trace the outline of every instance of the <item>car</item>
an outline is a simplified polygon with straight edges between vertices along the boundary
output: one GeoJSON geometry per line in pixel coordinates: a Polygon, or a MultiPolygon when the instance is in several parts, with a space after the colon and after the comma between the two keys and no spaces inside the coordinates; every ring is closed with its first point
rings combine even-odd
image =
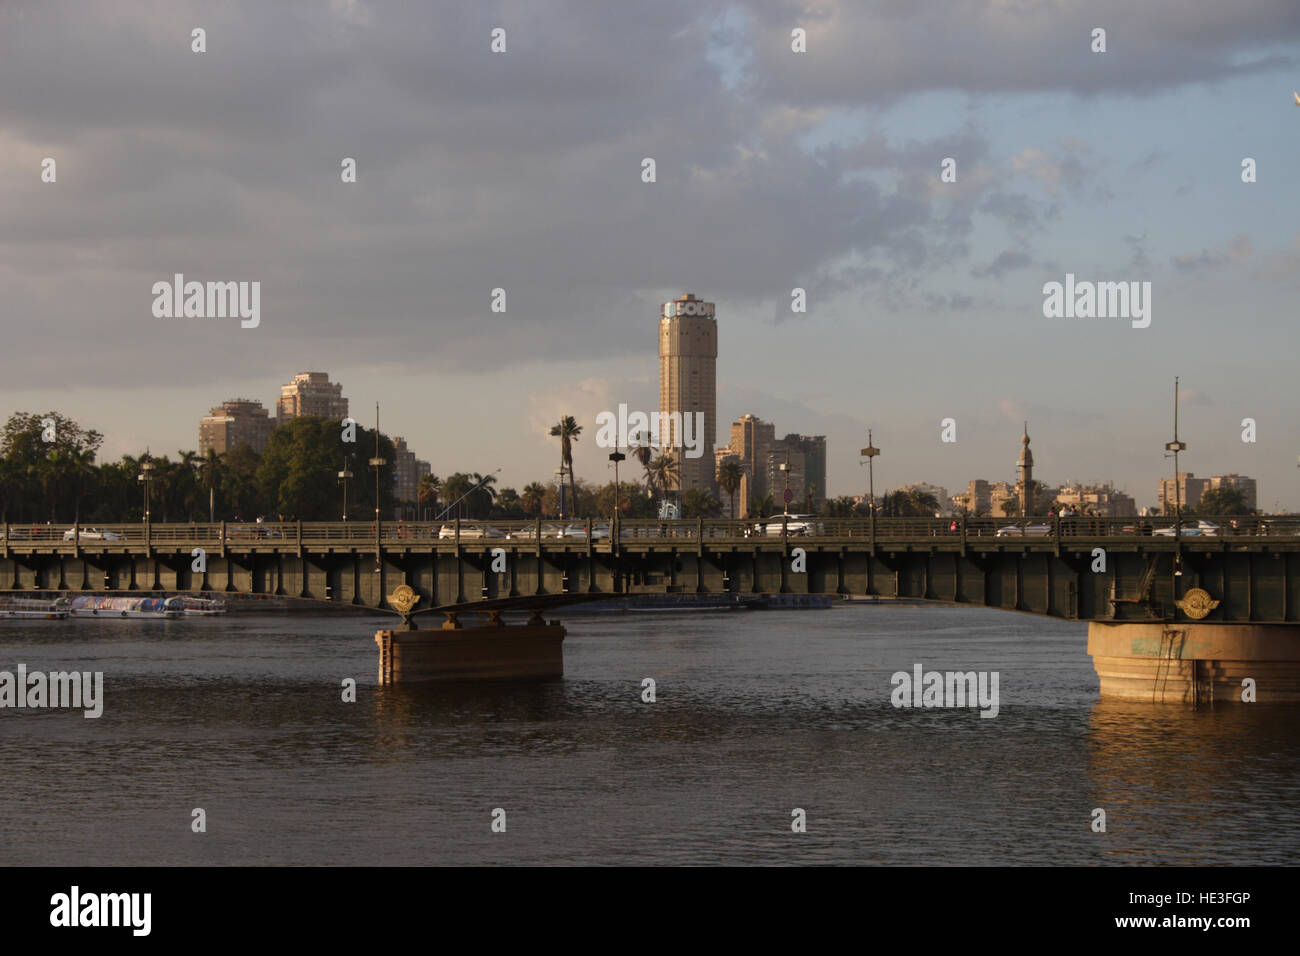
{"type": "Polygon", "coordinates": [[[1012,525],[999,528],[996,533],[996,537],[1019,536],[1050,536],[1053,532],[1053,526],[1049,524],[1029,524],[1025,525],[1012,525]]]}
{"type": "MultiPolygon", "coordinates": [[[[1199,520],[1196,525],[1183,525],[1179,537],[1187,537],[1218,536],[1220,528],[1217,524],[1204,520],[1199,520]]],[[[1152,531],[1152,536],[1162,536],[1171,537],[1175,536],[1175,528],[1171,527],[1156,529],[1152,531]]]]}
{"type": "Polygon", "coordinates": [[[770,517],[754,525],[752,531],[756,535],[772,535],[779,536],[784,533],[790,536],[801,536],[819,534],[823,533],[823,526],[817,515],[799,514],[779,514],[770,517]]]}
{"type": "MultiPolygon", "coordinates": [[[[476,524],[462,523],[459,527],[459,538],[463,540],[468,539],[499,538],[506,538],[504,532],[488,524],[476,524]]],[[[457,527],[453,524],[444,524],[439,531],[439,540],[457,539],[457,527]]]]}
{"type": "Polygon", "coordinates": [[[72,541],[77,539],[86,540],[121,541],[123,536],[115,532],[103,530],[91,527],[73,528],[64,532],[63,541],[72,541]]]}

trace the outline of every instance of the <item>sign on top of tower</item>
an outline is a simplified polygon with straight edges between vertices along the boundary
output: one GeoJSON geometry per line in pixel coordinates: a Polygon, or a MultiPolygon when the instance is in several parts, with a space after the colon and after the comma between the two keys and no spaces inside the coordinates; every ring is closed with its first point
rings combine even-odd
{"type": "Polygon", "coordinates": [[[662,317],[669,318],[683,316],[698,316],[711,318],[715,316],[715,303],[698,300],[694,294],[686,293],[671,301],[662,304],[662,317]]]}

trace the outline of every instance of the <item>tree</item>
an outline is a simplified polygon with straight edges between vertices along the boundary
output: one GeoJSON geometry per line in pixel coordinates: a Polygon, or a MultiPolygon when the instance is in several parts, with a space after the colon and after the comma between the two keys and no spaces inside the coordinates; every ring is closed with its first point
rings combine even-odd
{"type": "Polygon", "coordinates": [[[478,473],[473,473],[470,477],[470,485],[471,489],[466,499],[466,510],[471,518],[485,518],[489,516],[497,496],[497,491],[493,486],[496,480],[495,475],[484,476],[478,473]]]}
{"type": "Polygon", "coordinates": [[[431,517],[435,517],[438,511],[439,497],[442,487],[440,478],[431,473],[421,476],[417,489],[417,504],[419,508],[428,510],[431,517]]]}
{"type": "Polygon", "coordinates": [[[682,495],[682,517],[687,518],[714,518],[720,516],[722,508],[720,501],[709,493],[699,489],[689,489],[682,495]]]}
{"type": "MultiPolygon", "coordinates": [[[[338,420],[303,416],[291,420],[273,430],[256,472],[257,499],[261,510],[290,517],[324,520],[336,513],[337,476],[340,453],[340,431],[338,420]]],[[[387,460],[377,479],[371,471],[360,474],[349,489],[350,511],[354,505],[356,514],[392,513],[395,502],[391,477],[395,454],[391,440],[380,434],[378,457],[387,460]],[[379,501],[375,500],[377,482],[379,501]]],[[[356,448],[367,450],[359,454],[371,454],[375,446],[375,432],[357,425],[356,448]]]]}
{"type": "Polygon", "coordinates": [[[532,517],[539,517],[542,512],[542,508],[547,489],[543,484],[536,482],[531,482],[524,487],[521,499],[521,504],[526,515],[532,517]]]}
{"type": "MultiPolygon", "coordinates": [[[[558,423],[550,429],[550,436],[560,438],[561,444],[562,467],[567,468],[570,481],[570,490],[576,499],[575,481],[572,462],[572,444],[577,441],[582,429],[576,422],[575,418],[571,415],[562,417],[558,423]]],[[[573,512],[576,517],[578,513],[575,499],[573,512]]]]}
{"type": "Polygon", "coordinates": [[[648,485],[652,493],[662,493],[670,490],[679,481],[679,469],[678,464],[674,456],[661,453],[651,461],[647,466],[648,485]]]}
{"type": "Polygon", "coordinates": [[[1019,503],[1014,497],[1003,500],[1000,506],[1005,516],[1010,517],[1015,516],[1019,514],[1019,503]]]}
{"type": "Polygon", "coordinates": [[[716,478],[719,486],[730,498],[730,516],[733,521],[736,517],[735,499],[736,494],[739,490],[744,476],[744,470],[740,462],[733,460],[728,460],[719,465],[716,478]]]}
{"type": "Polygon", "coordinates": [[[198,464],[200,474],[199,481],[200,486],[207,491],[209,507],[209,522],[215,521],[215,493],[222,481],[225,468],[222,460],[223,456],[213,448],[209,448],[206,455],[198,464]]]}
{"type": "Polygon", "coordinates": [[[1209,516],[1220,516],[1245,515],[1249,513],[1246,503],[1244,492],[1237,488],[1229,487],[1221,487],[1205,490],[1195,508],[1197,513],[1209,516]]]}
{"type": "Polygon", "coordinates": [[[749,511],[752,516],[763,517],[772,515],[776,510],[776,505],[775,500],[770,493],[761,498],[757,496],[751,498],[749,511]]]}

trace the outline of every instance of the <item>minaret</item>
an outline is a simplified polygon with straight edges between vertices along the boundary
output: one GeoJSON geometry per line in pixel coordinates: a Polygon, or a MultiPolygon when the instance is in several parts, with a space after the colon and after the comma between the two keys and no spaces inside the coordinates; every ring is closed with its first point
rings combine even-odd
{"type": "Polygon", "coordinates": [[[1033,457],[1029,447],[1030,439],[1027,433],[1027,422],[1025,422],[1024,432],[1021,443],[1022,447],[1017,464],[1019,469],[1020,477],[1019,500],[1020,516],[1028,517],[1033,507],[1033,481],[1032,477],[1033,457]]]}

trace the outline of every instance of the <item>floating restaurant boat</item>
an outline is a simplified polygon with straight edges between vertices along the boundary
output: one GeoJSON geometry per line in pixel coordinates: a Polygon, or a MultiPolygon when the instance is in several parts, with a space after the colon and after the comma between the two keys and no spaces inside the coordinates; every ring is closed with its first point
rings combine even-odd
{"type": "Polygon", "coordinates": [[[181,596],[179,599],[185,616],[214,616],[226,614],[226,607],[225,602],[219,600],[193,597],[189,596],[181,596]]]}
{"type": "Polygon", "coordinates": [[[172,619],[181,617],[184,611],[180,598],[108,597],[80,596],[72,599],[71,610],[73,618],[94,617],[150,619],[172,619]]]}
{"type": "Polygon", "coordinates": [[[71,611],[67,598],[45,599],[0,596],[0,619],[35,619],[58,620],[66,619],[71,611]]]}

